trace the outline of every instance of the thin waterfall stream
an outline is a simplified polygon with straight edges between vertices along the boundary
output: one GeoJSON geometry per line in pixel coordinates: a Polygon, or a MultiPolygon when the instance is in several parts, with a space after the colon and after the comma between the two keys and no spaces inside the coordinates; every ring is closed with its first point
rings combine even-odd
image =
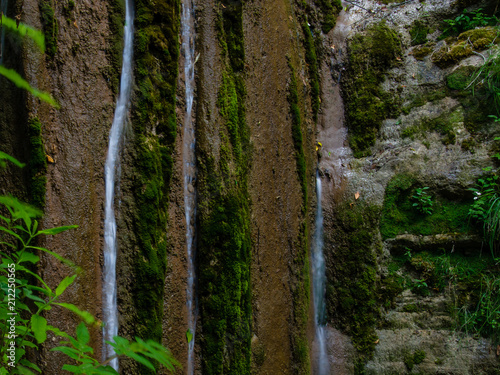
{"type": "Polygon", "coordinates": [[[323,252],[324,239],[323,216],[321,200],[322,198],[322,185],[319,171],[316,171],[317,208],[316,212],[314,240],[312,253],[313,285],[313,293],[315,320],[315,336],[317,348],[317,375],[329,375],[329,364],[326,343],[326,305],[325,301],[326,283],[326,269],[325,260],[323,252]]]}
{"type": "MultiPolygon", "coordinates": [[[[103,341],[112,341],[114,336],[118,336],[118,319],[116,273],[117,245],[116,236],[117,232],[114,205],[116,182],[119,178],[119,158],[124,130],[127,119],[132,81],[133,33],[133,23],[134,17],[132,0],[126,0],[126,13],[124,31],[124,43],[122,69],[120,83],[120,89],[109,137],[108,153],[105,165],[105,211],[104,234],[105,239],[104,254],[103,287],[103,318],[104,324],[103,341]]],[[[110,345],[103,343],[103,358],[109,358],[115,354],[114,350],[110,345]]],[[[118,357],[109,362],[114,369],[118,371],[118,357]]]]}
{"type": "Polygon", "coordinates": [[[194,349],[197,313],[197,307],[195,291],[195,273],[196,207],[196,191],[194,186],[196,178],[195,133],[195,127],[192,117],[192,113],[194,90],[194,66],[195,62],[194,55],[195,48],[194,43],[194,5],[192,0],[182,0],[182,6],[181,25],[182,47],[182,52],[185,58],[184,65],[185,84],[186,110],[184,121],[183,144],[183,165],[184,187],[184,197],[186,228],[187,268],[187,282],[186,293],[187,297],[188,345],[188,353],[187,374],[190,375],[194,374],[194,349]]]}

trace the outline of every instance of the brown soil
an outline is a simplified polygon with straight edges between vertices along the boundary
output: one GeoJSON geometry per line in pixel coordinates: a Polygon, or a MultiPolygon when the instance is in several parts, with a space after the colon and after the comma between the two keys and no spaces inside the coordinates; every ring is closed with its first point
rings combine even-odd
{"type": "Polygon", "coordinates": [[[251,141],[254,149],[250,182],[250,191],[252,202],[252,212],[253,260],[252,271],[254,350],[259,346],[265,353],[261,366],[254,365],[254,374],[290,374],[292,366],[291,337],[292,330],[291,323],[292,301],[290,277],[299,229],[300,209],[302,201],[297,173],[287,98],[287,87],[290,75],[286,59],[286,54],[292,54],[296,41],[290,29],[291,12],[287,1],[261,1],[248,3],[245,13],[245,49],[248,74],[246,84],[248,96],[246,101],[247,121],[251,131],[251,141]]]}

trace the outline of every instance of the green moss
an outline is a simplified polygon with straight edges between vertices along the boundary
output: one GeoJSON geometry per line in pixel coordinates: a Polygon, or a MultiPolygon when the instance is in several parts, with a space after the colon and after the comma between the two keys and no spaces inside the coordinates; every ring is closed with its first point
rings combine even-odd
{"type": "Polygon", "coordinates": [[[465,90],[469,86],[472,76],[476,69],[470,66],[465,66],[457,69],[447,76],[446,79],[447,87],[452,90],[465,90]]]}
{"type": "Polygon", "coordinates": [[[418,45],[427,42],[427,36],[429,32],[429,28],[426,24],[419,20],[417,20],[412,23],[411,29],[409,31],[411,38],[411,45],[418,45]]]}
{"type": "Polygon", "coordinates": [[[307,208],[307,187],[306,164],[303,146],[303,140],[301,115],[299,106],[299,102],[297,90],[297,84],[295,71],[291,63],[289,61],[289,66],[291,70],[291,74],[288,99],[290,106],[290,110],[292,118],[292,136],[294,143],[297,171],[302,190],[303,198],[303,213],[305,213],[307,208]]]}
{"type": "MultiPolygon", "coordinates": [[[[132,120],[135,137],[135,177],[132,188],[137,209],[133,230],[136,236],[138,253],[135,257],[134,286],[133,294],[137,312],[136,335],[143,338],[162,340],[163,297],[166,262],[167,239],[165,231],[173,162],[172,156],[177,130],[175,108],[176,87],[178,74],[179,44],[179,24],[180,4],[179,0],[162,0],[153,7],[146,0],[136,1],[135,50],[134,55],[136,60],[135,73],[137,86],[136,95],[132,110],[132,120]]],[[[140,373],[149,374],[150,370],[142,368],[140,373]]]]}
{"type": "Polygon", "coordinates": [[[433,211],[431,215],[423,215],[413,207],[413,201],[411,198],[414,194],[416,188],[419,187],[418,182],[409,175],[395,175],[389,182],[386,189],[382,213],[380,228],[383,239],[393,238],[400,234],[407,233],[423,235],[427,235],[458,232],[465,233],[470,231],[467,217],[469,206],[468,202],[453,201],[440,196],[436,193],[430,192],[429,194],[433,196],[433,211]]]}
{"type": "Polygon", "coordinates": [[[375,327],[378,318],[377,287],[379,280],[377,273],[377,255],[376,236],[380,209],[358,200],[352,207],[347,201],[339,205],[332,216],[334,220],[334,228],[328,232],[328,241],[334,244],[335,252],[326,256],[335,259],[327,269],[327,304],[329,319],[339,328],[350,335],[363,363],[372,356],[377,338],[375,327]]]}
{"type": "Polygon", "coordinates": [[[320,91],[319,72],[319,68],[316,48],[313,35],[309,27],[307,22],[304,22],[302,26],[304,35],[305,58],[309,68],[309,73],[311,93],[311,103],[313,115],[313,119],[316,123],[320,105],[320,91]]]}
{"type": "Polygon", "coordinates": [[[45,53],[49,58],[53,59],[57,51],[58,24],[55,18],[54,9],[53,9],[49,0],[42,0],[39,2],[39,6],[41,14],[41,18],[45,40],[45,44],[46,48],[45,53]]]}
{"type": "Polygon", "coordinates": [[[413,367],[423,362],[426,356],[426,355],[425,351],[421,350],[416,350],[416,351],[412,353],[408,352],[404,355],[404,359],[403,360],[406,366],[409,371],[412,371],[413,367]]]}
{"type": "Polygon", "coordinates": [[[109,18],[110,36],[108,42],[108,47],[106,51],[110,62],[110,68],[102,71],[109,85],[115,94],[117,94],[119,85],[121,67],[122,65],[123,39],[124,33],[125,5],[123,0],[111,0],[110,5],[109,18]]]}
{"type": "Polygon", "coordinates": [[[344,101],[346,105],[346,116],[349,133],[349,142],[355,157],[362,157],[369,154],[369,147],[374,144],[382,121],[397,112],[396,100],[395,96],[383,91],[381,87],[385,72],[395,64],[397,56],[401,54],[400,42],[397,34],[386,26],[385,22],[381,22],[369,28],[365,34],[357,34],[349,44],[349,66],[343,82],[344,101]]]}
{"type": "Polygon", "coordinates": [[[432,55],[432,61],[441,68],[447,67],[473,54],[475,50],[479,51],[485,48],[495,41],[498,43],[497,32],[493,27],[485,27],[467,31],[459,35],[458,38],[450,38],[446,39],[446,44],[443,46],[432,55]]]}
{"type": "Polygon", "coordinates": [[[248,176],[250,164],[250,150],[249,131],[246,123],[245,104],[246,91],[242,74],[244,64],[242,18],[242,3],[225,1],[217,22],[218,39],[223,51],[224,68],[217,98],[217,103],[223,123],[220,127],[220,144],[218,164],[202,145],[198,150],[198,190],[199,230],[198,253],[199,303],[201,315],[203,335],[201,339],[202,361],[203,372],[207,374],[249,374],[251,359],[251,296],[250,275],[251,253],[250,216],[250,200],[248,192],[248,176]]]}
{"type": "Polygon", "coordinates": [[[29,148],[29,155],[30,155],[28,164],[29,180],[29,189],[30,203],[43,211],[45,207],[45,198],[47,177],[46,179],[47,164],[45,152],[42,138],[41,127],[42,126],[38,118],[32,118],[28,124],[29,148]]]}
{"type": "Polygon", "coordinates": [[[322,31],[326,34],[335,26],[336,22],[336,18],[342,9],[342,5],[340,0],[315,0],[315,4],[318,6],[321,11],[322,15],[322,31]]]}
{"type": "Polygon", "coordinates": [[[422,60],[432,52],[434,47],[435,43],[426,43],[425,45],[421,45],[417,46],[413,49],[412,54],[415,58],[416,59],[420,61],[422,60]]]}
{"type": "Polygon", "coordinates": [[[441,141],[444,145],[454,144],[456,140],[456,134],[453,126],[458,122],[463,122],[462,112],[461,110],[457,110],[451,113],[445,113],[434,119],[423,118],[420,122],[404,129],[401,134],[403,138],[409,138],[413,139],[418,138],[424,138],[427,133],[431,131],[435,131],[442,136],[441,141]]]}

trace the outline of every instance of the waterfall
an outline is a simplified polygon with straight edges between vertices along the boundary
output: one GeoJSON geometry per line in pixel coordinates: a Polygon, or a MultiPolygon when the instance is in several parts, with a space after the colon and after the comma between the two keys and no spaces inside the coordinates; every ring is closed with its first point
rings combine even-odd
{"type": "Polygon", "coordinates": [[[325,298],[326,284],[325,261],[323,253],[323,217],[321,200],[322,196],[322,191],[321,178],[318,170],[316,176],[317,208],[315,222],[315,229],[312,255],[313,283],[313,295],[315,319],[315,334],[317,349],[317,375],[329,375],[329,365],[326,344],[326,307],[325,298]]]}
{"type": "Polygon", "coordinates": [[[187,374],[190,375],[194,374],[194,350],[197,310],[195,291],[195,246],[196,230],[195,226],[196,212],[196,191],[194,187],[196,176],[195,137],[195,133],[194,124],[192,120],[192,112],[194,89],[194,66],[195,62],[194,57],[194,6],[192,0],[183,0],[182,5],[181,25],[182,45],[182,51],[185,59],[184,66],[185,83],[186,111],[184,121],[183,144],[183,165],[184,187],[184,198],[186,225],[187,269],[187,285],[186,292],[187,296],[188,328],[188,353],[187,374]]]}
{"type": "MultiPolygon", "coordinates": [[[[108,152],[105,167],[105,212],[104,235],[105,236],[103,282],[103,318],[104,324],[103,340],[111,342],[118,333],[118,317],[117,302],[116,269],[117,248],[116,239],[116,224],[114,208],[115,182],[119,177],[119,160],[120,148],[128,111],[132,80],[133,31],[133,17],[132,0],[126,0],[126,16],[124,30],[124,42],[123,59],[119,94],[109,138],[108,152]]],[[[103,343],[103,358],[109,358],[115,354],[114,350],[110,345],[103,343]]],[[[118,371],[118,359],[114,358],[109,364],[118,371]]]]}

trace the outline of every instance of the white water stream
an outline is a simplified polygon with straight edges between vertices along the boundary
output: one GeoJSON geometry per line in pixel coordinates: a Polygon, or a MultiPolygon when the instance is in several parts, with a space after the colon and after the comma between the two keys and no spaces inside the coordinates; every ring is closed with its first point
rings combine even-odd
{"type": "Polygon", "coordinates": [[[185,59],[184,64],[186,111],[184,121],[183,144],[183,165],[184,187],[184,200],[186,225],[187,269],[187,287],[186,292],[187,296],[188,328],[188,338],[190,338],[188,346],[188,353],[187,374],[190,375],[194,374],[194,349],[197,313],[197,307],[195,291],[195,251],[196,229],[195,225],[196,213],[196,191],[194,185],[196,177],[195,134],[195,130],[192,117],[192,113],[194,90],[194,66],[195,62],[194,55],[195,50],[194,45],[194,5],[192,0],[182,0],[182,6],[181,25],[182,47],[182,52],[185,59]]]}
{"type": "MultiPolygon", "coordinates": [[[[132,0],[126,0],[126,14],[124,30],[124,42],[123,59],[119,94],[109,138],[108,152],[105,167],[105,212],[104,235],[105,239],[103,281],[103,318],[104,324],[103,340],[111,342],[118,333],[118,317],[117,302],[116,269],[117,248],[116,239],[116,225],[114,205],[115,191],[115,183],[119,178],[119,158],[121,146],[123,142],[122,137],[127,119],[132,81],[133,33],[133,22],[134,18],[132,6],[132,0]]],[[[114,350],[110,345],[103,343],[103,358],[109,358],[115,354],[114,350]]],[[[109,364],[118,371],[118,359],[114,358],[109,364]]]]}
{"type": "Polygon", "coordinates": [[[315,224],[314,242],[312,254],[313,284],[313,294],[315,318],[315,336],[317,348],[317,370],[316,375],[329,375],[329,364],[326,343],[326,307],[325,298],[326,284],[325,261],[323,253],[324,235],[322,206],[321,202],[322,194],[322,189],[321,178],[317,170],[316,177],[317,205],[315,224]]]}

